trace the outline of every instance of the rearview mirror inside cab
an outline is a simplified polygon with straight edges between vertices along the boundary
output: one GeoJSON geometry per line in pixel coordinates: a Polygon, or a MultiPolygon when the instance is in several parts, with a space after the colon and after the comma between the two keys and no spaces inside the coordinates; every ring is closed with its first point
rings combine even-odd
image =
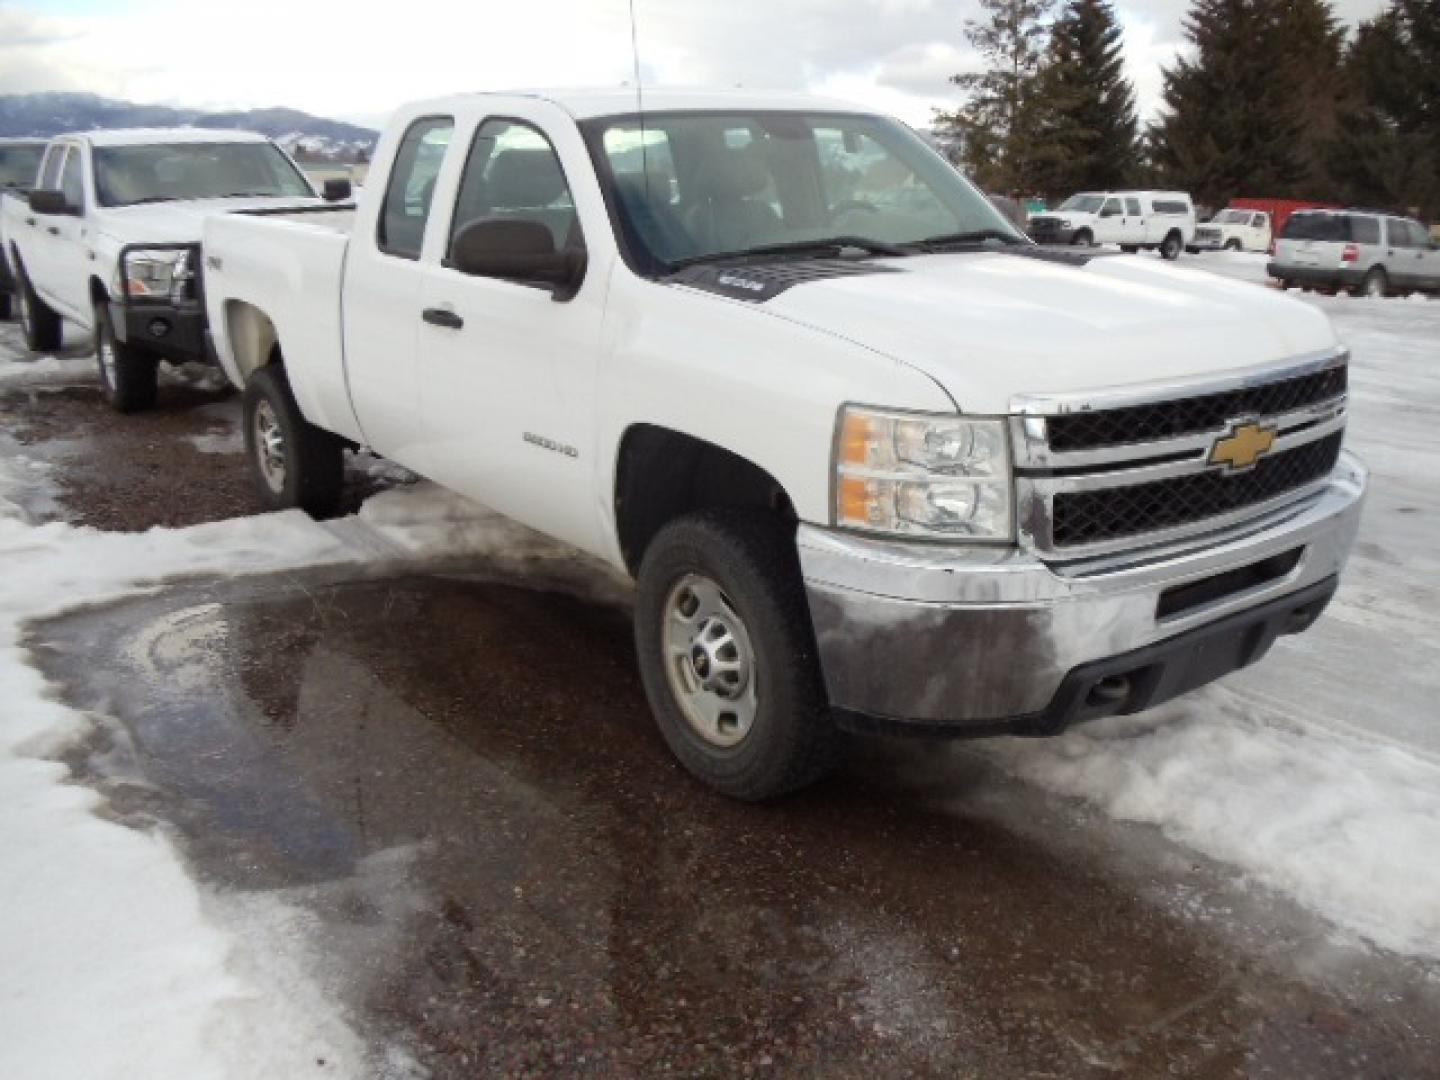
{"type": "Polygon", "coordinates": [[[463,227],[454,239],[447,265],[466,275],[499,278],[551,289],[556,300],[569,300],[577,292],[585,271],[585,257],[582,251],[556,251],[552,232],[543,222],[522,218],[493,218],[475,221],[463,227]]]}

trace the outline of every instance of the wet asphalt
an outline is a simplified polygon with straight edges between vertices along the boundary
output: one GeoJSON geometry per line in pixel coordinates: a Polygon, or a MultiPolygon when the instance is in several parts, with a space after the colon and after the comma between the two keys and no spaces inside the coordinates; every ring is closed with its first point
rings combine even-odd
{"type": "MultiPolygon", "coordinates": [[[[117,819],[174,833],[197,876],[221,897],[277,896],[308,914],[299,935],[316,975],[375,1045],[401,1046],[426,1075],[1106,1077],[1440,1077],[1440,972],[1340,939],[1326,926],[1144,828],[1120,824],[1004,777],[975,746],[853,739],[838,776],[776,806],[742,806],[709,793],[674,764],[653,726],[635,673],[630,623],[579,563],[522,575],[454,565],[388,576],[316,571],[220,583],[186,582],[141,600],[78,612],[33,628],[32,653],[67,699],[94,712],[96,730],[67,756],[78,780],[99,787],[117,819]]],[[[73,475],[104,467],[104,496],[62,480],[60,513],[112,527],[141,527],[156,452],[167,491],[226,489],[186,500],[196,518],[248,511],[230,397],[130,421],[89,405],[84,386],[0,400],[4,429],[73,475]]]]}

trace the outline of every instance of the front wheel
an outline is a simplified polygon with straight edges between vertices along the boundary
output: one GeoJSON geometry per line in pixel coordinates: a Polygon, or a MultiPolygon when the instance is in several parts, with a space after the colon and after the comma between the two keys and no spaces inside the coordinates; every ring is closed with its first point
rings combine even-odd
{"type": "Polygon", "coordinates": [[[9,321],[13,316],[13,304],[10,292],[0,293],[0,321],[9,321]]]}
{"type": "Polygon", "coordinates": [[[666,525],[648,546],[637,578],[635,633],[641,676],[650,705],[669,748],[692,774],[719,792],[741,800],[758,801],[777,797],[815,781],[833,766],[841,737],[830,718],[791,530],[765,511],[720,509],[689,514],[666,525]]]}
{"type": "Polygon", "coordinates": [[[103,391],[108,402],[119,413],[132,413],[152,408],[157,398],[158,362],[156,357],[116,339],[108,308],[102,303],[94,307],[94,328],[95,350],[103,391]]]}
{"type": "Polygon", "coordinates": [[[1240,252],[1242,249],[1242,245],[1238,239],[1232,239],[1225,242],[1224,246],[1224,250],[1231,252],[1240,252]]]}
{"type": "Polygon", "coordinates": [[[283,368],[273,364],[253,374],[246,386],[243,397],[244,436],[253,486],[267,510],[302,509],[314,517],[331,515],[339,504],[344,472],[344,446],[336,436],[307,422],[294,399],[283,368]]]}
{"type": "Polygon", "coordinates": [[[1072,241],[1072,245],[1077,246],[1089,246],[1093,245],[1094,241],[1093,233],[1087,229],[1082,229],[1073,236],[1072,241]]]}
{"type": "Polygon", "coordinates": [[[1160,246],[1160,255],[1168,261],[1177,260],[1184,247],[1182,236],[1177,232],[1172,232],[1165,237],[1160,246]]]}

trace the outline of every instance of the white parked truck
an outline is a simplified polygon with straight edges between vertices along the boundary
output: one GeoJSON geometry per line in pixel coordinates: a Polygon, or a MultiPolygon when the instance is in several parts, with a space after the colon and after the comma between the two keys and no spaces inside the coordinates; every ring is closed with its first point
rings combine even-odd
{"type": "MultiPolygon", "coordinates": [[[[122,412],[144,409],[155,400],[158,362],[205,360],[210,357],[197,272],[201,221],[206,214],[239,209],[258,211],[320,203],[313,187],[285,152],[263,136],[247,132],[178,129],[101,131],[60,136],[50,141],[30,191],[5,195],[0,216],[19,314],[29,348],[38,351],[54,350],[60,343],[64,319],[94,334],[101,379],[108,401],[122,412]]],[[[337,198],[349,190],[335,188],[337,198]]]]}
{"type": "MultiPolygon", "coordinates": [[[[45,147],[45,139],[0,138],[0,193],[10,192],[23,193],[32,187],[38,174],[40,161],[45,147]]],[[[4,219],[0,216],[0,319],[9,320],[12,315],[15,279],[9,265],[4,230],[4,219]]]]}
{"type": "Polygon", "coordinates": [[[391,121],[354,214],[221,215],[204,223],[205,294],[220,363],[244,395],[245,432],[255,486],[270,507],[334,508],[346,448],[364,446],[635,576],[635,635],[643,683],[666,740],[687,767],[717,789],[744,799],[769,797],[812,781],[833,759],[840,730],[1052,734],[1084,719],[1145,709],[1257,660],[1278,636],[1307,629],[1330,599],[1356,530],[1366,477],[1343,445],[1348,357],[1321,311],[1270,290],[1137,257],[1035,247],[901,122],[806,97],[655,91],[641,116],[626,92],[459,96],[407,105],[391,121]]]}
{"type": "Polygon", "coordinates": [[[1271,218],[1268,212],[1231,207],[1219,212],[1208,222],[1196,227],[1189,249],[1193,252],[1213,250],[1268,252],[1272,242],[1271,218]]]}
{"type": "Polygon", "coordinates": [[[1191,197],[1184,192],[1164,191],[1080,192],[1065,200],[1058,209],[1031,216],[1029,233],[1038,243],[1087,245],[1112,244],[1129,253],[1144,249],[1156,249],[1168,260],[1175,260],[1192,242],[1196,227],[1196,217],[1191,197]]]}

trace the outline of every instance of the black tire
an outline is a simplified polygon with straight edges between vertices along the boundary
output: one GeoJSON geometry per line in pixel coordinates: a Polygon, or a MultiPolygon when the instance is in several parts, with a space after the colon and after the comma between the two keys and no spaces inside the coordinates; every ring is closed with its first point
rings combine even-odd
{"type": "Polygon", "coordinates": [[[344,444],[338,437],[305,421],[295,401],[282,366],[271,364],[252,375],[242,395],[246,452],[254,488],[267,510],[301,509],[318,518],[333,515],[340,499],[344,473],[344,444]],[[272,442],[267,436],[278,435],[278,443],[272,442]]]}
{"type": "Polygon", "coordinates": [[[12,294],[8,292],[0,292],[0,321],[10,321],[13,317],[13,307],[12,294]]]}
{"type": "MultiPolygon", "coordinates": [[[[635,635],[642,681],[662,734],[674,754],[692,774],[721,793],[744,801],[770,800],[812,783],[834,767],[842,737],[830,717],[792,531],[765,511],[729,508],[702,511],[676,519],[662,529],[648,547],[639,570],[635,609],[635,635]],[[686,583],[700,580],[715,585],[730,614],[738,617],[753,652],[754,714],[750,726],[735,745],[719,746],[690,721],[673,685],[685,675],[667,659],[666,630],[672,604],[682,604],[686,583]]],[[[689,674],[694,676],[698,666],[690,661],[689,674]]]]}
{"type": "Polygon", "coordinates": [[[1073,236],[1071,243],[1075,246],[1092,246],[1094,242],[1093,233],[1087,229],[1082,229],[1073,236]]]}
{"type": "Polygon", "coordinates": [[[94,309],[94,337],[97,366],[99,370],[102,389],[109,404],[123,415],[153,408],[157,398],[158,374],[158,358],[129,344],[116,341],[108,307],[100,302],[94,309]]]}
{"type": "Polygon", "coordinates": [[[39,298],[30,283],[22,265],[17,267],[16,279],[19,315],[27,347],[34,352],[52,352],[60,348],[62,340],[62,323],[59,315],[39,298]]]}
{"type": "Polygon", "coordinates": [[[1224,250],[1232,252],[1238,252],[1242,250],[1241,242],[1237,239],[1231,239],[1226,241],[1224,245],[1224,250]]]}
{"type": "Polygon", "coordinates": [[[1367,297],[1382,298],[1389,295],[1389,286],[1388,275],[1383,267],[1375,266],[1368,271],[1359,290],[1359,295],[1367,297]]]}
{"type": "Polygon", "coordinates": [[[1168,261],[1177,260],[1184,249],[1183,236],[1177,231],[1173,231],[1164,238],[1159,247],[1160,255],[1168,261]]]}

